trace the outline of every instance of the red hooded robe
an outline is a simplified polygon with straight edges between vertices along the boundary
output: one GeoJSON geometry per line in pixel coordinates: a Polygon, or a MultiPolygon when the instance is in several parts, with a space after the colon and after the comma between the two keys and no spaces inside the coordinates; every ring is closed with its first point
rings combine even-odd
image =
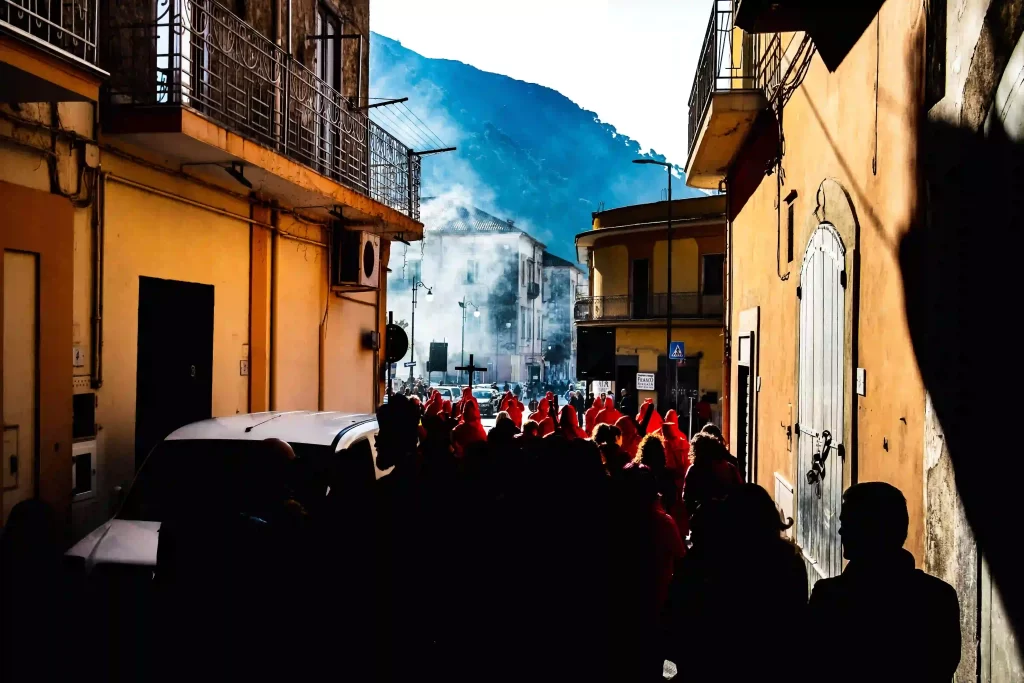
{"type": "Polygon", "coordinates": [[[610,397],[606,397],[604,404],[604,408],[597,414],[595,421],[595,425],[606,424],[613,425],[622,415],[614,406],[614,400],[610,397]]]}
{"type": "Polygon", "coordinates": [[[589,436],[593,434],[593,431],[597,424],[596,419],[598,414],[603,408],[603,400],[599,397],[594,397],[592,405],[584,414],[584,429],[589,436]]]}
{"type": "Polygon", "coordinates": [[[547,397],[540,400],[537,411],[529,415],[528,419],[537,422],[539,426],[538,434],[542,437],[554,431],[554,422],[549,413],[549,403],[547,397]]]}
{"type": "Polygon", "coordinates": [[[464,456],[466,448],[476,442],[486,442],[486,432],[481,422],[479,405],[472,395],[472,390],[469,386],[463,390],[463,397],[458,406],[461,410],[461,416],[459,424],[455,427],[452,433],[452,439],[456,457],[460,458],[464,456]]]}
{"type": "Polygon", "coordinates": [[[639,445],[641,437],[638,433],[633,419],[628,416],[622,416],[616,421],[615,426],[619,429],[622,434],[622,443],[621,448],[624,453],[626,453],[631,461],[635,458],[639,445]]]}
{"type": "Polygon", "coordinates": [[[652,399],[646,399],[641,406],[636,418],[637,424],[642,424],[648,412],[653,411],[647,426],[645,434],[649,434],[657,432],[661,429],[662,421],[661,417],[657,412],[654,406],[652,399]]]}
{"type": "Polygon", "coordinates": [[[588,439],[587,434],[579,427],[577,414],[574,407],[567,404],[561,409],[559,417],[559,424],[562,434],[567,440],[582,439],[588,439]]]}

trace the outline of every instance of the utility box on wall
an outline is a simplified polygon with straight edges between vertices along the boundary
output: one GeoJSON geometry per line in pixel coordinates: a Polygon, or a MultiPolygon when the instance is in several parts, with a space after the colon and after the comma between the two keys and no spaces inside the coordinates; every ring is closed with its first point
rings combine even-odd
{"type": "Polygon", "coordinates": [[[339,228],[334,231],[332,282],[333,287],[356,290],[373,290],[379,288],[380,276],[380,237],[371,233],[360,231],[351,231],[339,228]]]}

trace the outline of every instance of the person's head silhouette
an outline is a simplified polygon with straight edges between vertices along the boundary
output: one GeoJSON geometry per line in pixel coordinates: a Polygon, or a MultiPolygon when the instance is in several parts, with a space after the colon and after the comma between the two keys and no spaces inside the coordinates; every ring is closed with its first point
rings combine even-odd
{"type": "Polygon", "coordinates": [[[908,535],[909,518],[906,500],[899,489],[885,482],[866,482],[852,486],[844,493],[839,532],[842,538],[844,557],[850,561],[890,554],[901,549],[908,535]]]}

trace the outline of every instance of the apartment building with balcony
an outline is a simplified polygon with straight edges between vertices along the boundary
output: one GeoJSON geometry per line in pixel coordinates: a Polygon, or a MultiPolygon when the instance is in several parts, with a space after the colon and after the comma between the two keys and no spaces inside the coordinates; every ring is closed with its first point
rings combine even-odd
{"type": "MultiPolygon", "coordinates": [[[[1009,165],[999,166],[1020,139],[1022,102],[1016,87],[1024,44],[1020,39],[1020,2],[876,0],[859,3],[810,3],[799,0],[718,0],[707,4],[712,13],[691,90],[687,184],[727,191],[727,283],[725,302],[727,383],[726,430],[733,453],[750,463],[750,478],[770,491],[785,515],[794,518],[793,538],[806,560],[810,580],[838,575],[844,567],[838,521],[844,489],[856,482],[882,480],[899,487],[908,501],[910,524],[906,546],[920,567],[952,583],[960,596],[962,652],[956,680],[1018,680],[1024,671],[998,590],[998,564],[984,563],[970,527],[993,529],[1006,518],[962,495],[972,484],[966,461],[978,451],[973,438],[964,453],[962,437],[978,422],[970,408],[949,396],[971,394],[971,352],[952,354],[946,339],[958,339],[971,327],[965,318],[954,330],[942,328],[943,312],[966,310],[984,317],[965,282],[980,267],[999,273],[990,253],[969,255],[974,236],[953,232],[1017,219],[1004,214],[1009,165]],[[989,158],[996,184],[975,189],[973,159],[989,158]]],[[[1014,497],[974,481],[990,501],[1014,497]]],[[[976,418],[990,421],[994,398],[976,418]]],[[[1003,564],[1004,578],[1016,567],[1003,564]]]]}
{"type": "Polygon", "coordinates": [[[74,538],[107,518],[152,446],[181,424],[207,417],[268,410],[308,409],[372,412],[382,394],[382,335],[387,310],[386,273],[393,239],[420,240],[419,201],[420,155],[373,121],[369,100],[369,0],[260,0],[232,3],[209,0],[76,0],[60,3],[2,0],[0,12],[0,207],[4,253],[4,392],[5,424],[16,425],[18,458],[17,491],[5,479],[4,510],[23,496],[38,495],[56,508],[74,538]],[[20,397],[38,393],[37,409],[20,397]]]}
{"type": "Polygon", "coordinates": [[[707,394],[717,403],[723,392],[723,305],[725,234],[725,196],[672,200],[671,283],[669,279],[668,202],[629,206],[593,213],[592,229],[575,236],[579,261],[588,267],[589,295],[577,298],[574,307],[580,374],[593,356],[585,338],[597,330],[614,331],[614,358],[603,358],[602,369],[614,379],[616,392],[626,387],[642,401],[651,397],[663,413],[672,407],[688,417],[691,396],[707,394]],[[671,341],[683,342],[685,358],[670,360],[666,333],[670,331],[671,341]],[[655,390],[637,390],[637,373],[655,373],[655,390]],[[669,377],[673,378],[674,391],[669,390],[669,377]],[[668,328],[668,313],[671,308],[672,324],[668,328]]]}
{"type": "Polygon", "coordinates": [[[581,288],[586,287],[586,274],[580,266],[546,251],[542,259],[542,272],[541,295],[543,310],[542,345],[545,362],[545,374],[549,382],[571,382],[576,380],[577,338],[575,333],[574,316],[576,300],[581,288]]]}

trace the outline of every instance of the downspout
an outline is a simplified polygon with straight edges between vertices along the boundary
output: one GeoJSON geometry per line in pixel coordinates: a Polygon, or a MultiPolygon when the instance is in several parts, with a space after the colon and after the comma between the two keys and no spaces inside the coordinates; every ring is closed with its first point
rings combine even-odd
{"type": "Polygon", "coordinates": [[[733,226],[731,218],[731,193],[729,186],[728,178],[722,182],[725,186],[726,258],[726,285],[725,289],[726,297],[724,329],[723,327],[724,343],[723,355],[724,361],[723,395],[724,399],[722,413],[722,431],[728,440],[731,426],[731,406],[732,402],[731,387],[731,373],[732,369],[731,354],[731,331],[733,296],[733,254],[731,246],[731,233],[733,226]]]}
{"type": "Polygon", "coordinates": [[[277,321],[277,307],[278,255],[279,235],[276,229],[279,223],[279,214],[275,206],[271,211],[271,223],[275,229],[271,234],[271,244],[270,255],[271,265],[270,288],[270,316],[269,365],[268,391],[269,395],[269,408],[272,412],[277,409],[275,393],[275,383],[277,367],[276,343],[277,321]]]}
{"type": "Polygon", "coordinates": [[[92,218],[93,226],[92,235],[93,267],[92,298],[91,371],[90,384],[93,389],[100,389],[103,383],[102,362],[103,326],[102,328],[103,300],[104,238],[104,222],[106,174],[100,170],[96,176],[96,196],[93,203],[92,218]]]}
{"type": "Polygon", "coordinates": [[[318,333],[318,411],[325,411],[325,341],[331,294],[331,262],[333,229],[328,228],[327,241],[328,245],[326,263],[326,271],[327,285],[325,293],[325,306],[318,333]]]}
{"type": "Polygon", "coordinates": [[[289,57],[293,57],[293,40],[292,36],[293,32],[293,27],[292,23],[293,19],[293,9],[292,0],[287,0],[287,33],[286,44],[289,57]]]}

